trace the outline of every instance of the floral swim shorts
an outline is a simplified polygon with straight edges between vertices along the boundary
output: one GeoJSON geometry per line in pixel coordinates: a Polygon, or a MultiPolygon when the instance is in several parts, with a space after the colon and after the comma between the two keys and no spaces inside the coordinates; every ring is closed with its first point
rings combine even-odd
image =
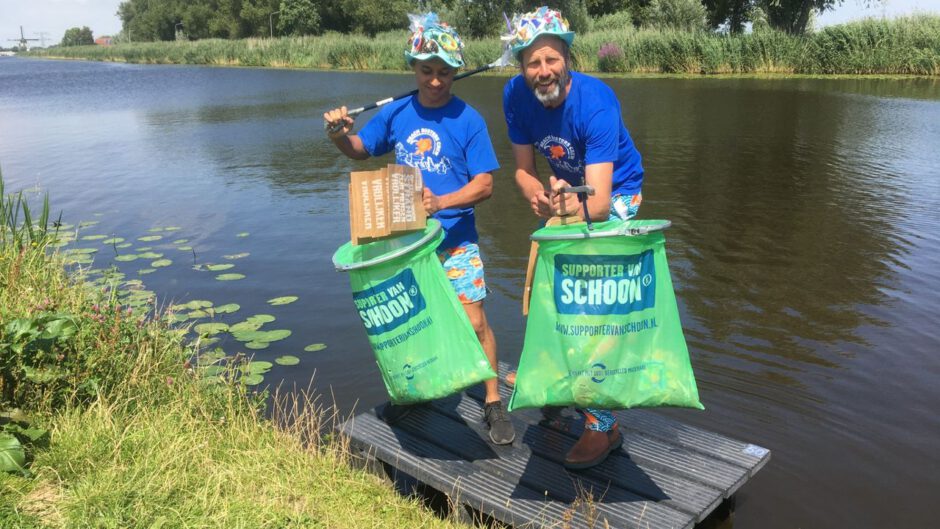
{"type": "Polygon", "coordinates": [[[623,195],[619,194],[612,196],[610,204],[610,221],[618,218],[622,220],[628,220],[635,217],[642,202],[642,193],[638,193],[634,195],[623,195]]]}
{"type": "Polygon", "coordinates": [[[437,254],[447,276],[462,303],[467,304],[479,301],[486,297],[486,290],[483,263],[480,256],[479,247],[476,243],[465,242],[456,247],[437,250],[437,254]]]}

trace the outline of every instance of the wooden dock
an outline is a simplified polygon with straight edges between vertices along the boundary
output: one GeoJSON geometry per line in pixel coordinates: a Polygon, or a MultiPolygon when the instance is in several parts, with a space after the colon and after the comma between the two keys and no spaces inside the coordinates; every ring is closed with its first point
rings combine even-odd
{"type": "MultiPolygon", "coordinates": [[[[349,438],[351,450],[374,468],[393,468],[446,495],[450,504],[511,526],[591,528],[693,528],[733,494],[771,458],[767,449],[684,424],[651,411],[629,410],[616,412],[624,440],[623,447],[595,468],[570,472],[561,465],[562,459],[581,434],[581,419],[570,409],[562,420],[545,425],[539,410],[517,410],[510,415],[516,429],[516,442],[506,446],[491,445],[482,417],[482,386],[457,395],[420,406],[393,427],[378,419],[374,410],[359,414],[340,425],[341,432],[349,438]]],[[[508,402],[510,390],[501,384],[504,402],[508,402]]],[[[508,366],[501,365],[500,373],[508,373],[508,366]]]]}

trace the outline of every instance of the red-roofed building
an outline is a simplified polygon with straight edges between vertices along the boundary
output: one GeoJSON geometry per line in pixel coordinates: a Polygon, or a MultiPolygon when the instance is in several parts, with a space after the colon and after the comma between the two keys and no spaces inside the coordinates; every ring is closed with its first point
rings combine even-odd
{"type": "Polygon", "coordinates": [[[107,46],[111,46],[112,44],[112,37],[110,36],[103,36],[98,38],[94,41],[96,45],[107,46]]]}

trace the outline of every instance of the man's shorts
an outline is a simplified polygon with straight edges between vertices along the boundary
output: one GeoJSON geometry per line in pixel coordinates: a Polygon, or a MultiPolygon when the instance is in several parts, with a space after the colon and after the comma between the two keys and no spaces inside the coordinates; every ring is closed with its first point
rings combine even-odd
{"type": "Polygon", "coordinates": [[[638,193],[634,195],[623,195],[619,194],[612,196],[610,204],[610,215],[609,220],[613,220],[617,218],[624,220],[628,220],[636,216],[642,201],[642,194],[638,193]]]}
{"type": "Polygon", "coordinates": [[[447,276],[462,303],[467,304],[480,301],[486,297],[486,290],[483,263],[480,256],[479,247],[476,243],[465,242],[456,247],[437,250],[437,254],[447,276]]]}

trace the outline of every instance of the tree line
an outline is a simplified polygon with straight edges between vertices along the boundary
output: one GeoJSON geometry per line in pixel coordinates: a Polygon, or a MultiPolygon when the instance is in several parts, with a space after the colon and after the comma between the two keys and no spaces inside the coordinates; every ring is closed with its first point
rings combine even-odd
{"type": "Polygon", "coordinates": [[[842,0],[496,0],[126,0],[119,5],[117,14],[123,23],[119,41],[164,41],[182,38],[193,39],[217,38],[228,39],[275,36],[316,35],[326,32],[357,33],[373,36],[378,33],[406,28],[408,24],[406,14],[434,9],[467,37],[493,37],[504,31],[503,13],[523,12],[546,4],[563,12],[576,32],[590,31],[595,20],[606,20],[605,26],[663,27],[691,30],[741,32],[750,24],[777,29],[790,34],[803,34],[811,24],[813,17],[840,4],[842,0]]]}

